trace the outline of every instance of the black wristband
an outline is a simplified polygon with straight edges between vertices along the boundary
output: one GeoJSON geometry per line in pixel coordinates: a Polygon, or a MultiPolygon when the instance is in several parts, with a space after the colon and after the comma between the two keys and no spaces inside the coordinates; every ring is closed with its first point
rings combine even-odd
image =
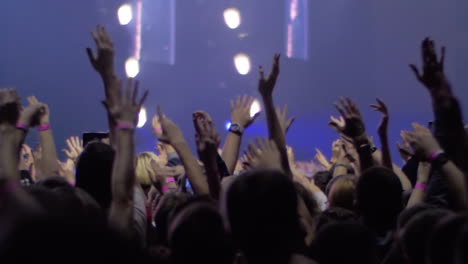
{"type": "Polygon", "coordinates": [[[438,168],[440,168],[444,166],[449,160],[449,158],[446,153],[442,152],[440,153],[439,153],[435,159],[433,159],[431,163],[433,167],[438,168]]]}

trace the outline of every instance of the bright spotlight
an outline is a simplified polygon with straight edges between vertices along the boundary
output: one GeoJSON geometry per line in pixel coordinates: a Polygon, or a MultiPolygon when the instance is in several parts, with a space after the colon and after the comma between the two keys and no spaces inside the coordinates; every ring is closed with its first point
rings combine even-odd
{"type": "Polygon", "coordinates": [[[239,10],[235,8],[229,8],[224,11],[224,19],[226,24],[229,28],[234,29],[238,27],[241,23],[241,18],[239,10]]]}
{"type": "Polygon", "coordinates": [[[228,120],[225,124],[226,131],[227,130],[229,130],[231,126],[231,122],[229,121],[228,120]]]}
{"type": "Polygon", "coordinates": [[[261,107],[260,103],[256,98],[252,104],[250,108],[250,116],[253,117],[258,113],[261,112],[261,107]]]}
{"type": "Polygon", "coordinates": [[[120,25],[126,25],[130,23],[133,17],[132,8],[130,4],[124,4],[120,6],[117,13],[120,25]]]}
{"type": "Polygon", "coordinates": [[[234,63],[237,70],[239,74],[244,75],[245,75],[249,73],[251,68],[251,64],[249,56],[241,53],[242,54],[237,54],[234,58],[234,63]]]}
{"type": "Polygon", "coordinates": [[[132,78],[136,77],[138,74],[140,70],[139,61],[136,59],[132,57],[131,57],[126,61],[125,66],[125,68],[127,76],[127,77],[132,78]]]}
{"type": "Polygon", "coordinates": [[[140,110],[138,117],[138,121],[137,128],[142,128],[145,124],[147,121],[147,112],[145,108],[146,107],[142,107],[140,110]]]}

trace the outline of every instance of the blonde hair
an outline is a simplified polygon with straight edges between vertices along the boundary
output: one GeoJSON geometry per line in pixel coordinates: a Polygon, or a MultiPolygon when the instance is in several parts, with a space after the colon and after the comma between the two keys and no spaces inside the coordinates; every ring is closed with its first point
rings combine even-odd
{"type": "Polygon", "coordinates": [[[137,153],[136,159],[135,172],[137,181],[140,185],[144,186],[148,186],[152,184],[150,173],[153,174],[155,173],[151,165],[151,161],[153,160],[158,163],[159,159],[157,155],[151,152],[143,152],[138,154],[137,153]]]}

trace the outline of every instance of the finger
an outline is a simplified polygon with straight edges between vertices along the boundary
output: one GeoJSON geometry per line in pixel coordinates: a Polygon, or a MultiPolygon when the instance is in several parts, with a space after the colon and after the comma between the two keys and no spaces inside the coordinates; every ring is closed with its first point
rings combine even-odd
{"type": "Polygon", "coordinates": [[[258,70],[260,78],[260,80],[265,80],[264,71],[263,67],[261,66],[259,66],[258,70]]]}
{"type": "Polygon", "coordinates": [[[253,121],[254,121],[258,118],[257,117],[262,113],[260,112],[256,113],[251,119],[253,121]]]}
{"type": "Polygon", "coordinates": [[[231,111],[234,110],[235,107],[234,102],[233,100],[230,100],[230,107],[231,111]]]}
{"type": "Polygon", "coordinates": [[[250,109],[255,100],[253,97],[250,97],[248,101],[248,104],[246,106],[250,109]]]}
{"type": "Polygon", "coordinates": [[[87,47],[86,50],[88,57],[90,61],[93,66],[95,65],[96,59],[91,48],[87,47]]]}
{"type": "Polygon", "coordinates": [[[240,106],[241,104],[241,96],[237,96],[236,101],[236,106],[240,106]]]}
{"type": "Polygon", "coordinates": [[[441,54],[440,63],[439,61],[442,71],[444,68],[445,59],[446,51],[446,47],[444,46],[442,46],[441,50],[441,54]]]}
{"type": "Polygon", "coordinates": [[[242,99],[241,103],[242,107],[246,107],[247,105],[248,99],[247,95],[244,95],[242,98],[242,99]]]}
{"type": "Polygon", "coordinates": [[[291,117],[287,122],[286,132],[288,131],[291,126],[294,122],[296,118],[295,117],[291,117]]]}
{"type": "Polygon", "coordinates": [[[335,107],[340,114],[342,116],[346,118],[348,116],[341,104],[337,103],[333,104],[335,105],[335,107]]]}
{"type": "Polygon", "coordinates": [[[413,72],[417,79],[418,80],[422,82],[422,76],[421,76],[419,71],[417,67],[418,66],[413,65],[415,64],[410,64],[409,66],[410,68],[413,72]]]}
{"type": "Polygon", "coordinates": [[[140,81],[136,80],[133,88],[132,101],[134,103],[136,103],[138,95],[139,86],[139,82],[140,81]]]}
{"type": "Polygon", "coordinates": [[[125,100],[130,100],[131,98],[131,94],[133,82],[133,78],[127,78],[125,90],[125,100]]]}
{"type": "Polygon", "coordinates": [[[145,92],[143,94],[142,98],[140,100],[139,105],[138,103],[140,110],[146,100],[149,94],[149,90],[145,90],[145,92]]]}
{"type": "Polygon", "coordinates": [[[97,33],[93,31],[91,31],[91,34],[94,41],[97,47],[98,47],[102,46],[100,44],[100,42],[101,44],[100,39],[97,33]]]}
{"type": "Polygon", "coordinates": [[[66,149],[62,149],[62,152],[68,157],[72,156],[71,155],[71,153],[66,149]]]}

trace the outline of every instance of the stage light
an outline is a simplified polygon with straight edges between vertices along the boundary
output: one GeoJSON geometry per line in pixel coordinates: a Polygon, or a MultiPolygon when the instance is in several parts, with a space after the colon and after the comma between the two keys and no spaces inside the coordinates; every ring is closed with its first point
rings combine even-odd
{"type": "Polygon", "coordinates": [[[229,8],[224,11],[224,19],[226,24],[229,28],[234,29],[238,27],[241,23],[241,18],[239,10],[235,8],[229,8]]]}
{"type": "Polygon", "coordinates": [[[127,77],[132,78],[136,77],[138,74],[140,70],[139,61],[136,59],[132,57],[131,57],[126,61],[125,66],[125,68],[127,76],[127,77]]]}
{"type": "Polygon", "coordinates": [[[255,99],[250,108],[250,116],[253,117],[258,113],[261,112],[261,107],[260,102],[256,99],[255,99]]]}
{"type": "Polygon", "coordinates": [[[138,121],[137,128],[142,128],[145,124],[147,121],[147,112],[145,107],[142,107],[140,110],[138,117],[138,121]]]}
{"type": "Polygon", "coordinates": [[[227,130],[229,130],[231,126],[231,122],[229,121],[228,120],[225,124],[226,131],[227,130]]]}
{"type": "Polygon", "coordinates": [[[117,13],[120,25],[126,25],[130,23],[133,17],[132,8],[133,7],[129,4],[124,4],[120,6],[117,13]]]}
{"type": "Polygon", "coordinates": [[[249,56],[245,54],[239,53],[241,54],[237,54],[234,58],[234,63],[237,70],[239,74],[244,75],[248,74],[249,73],[251,68],[251,64],[249,56]]]}

